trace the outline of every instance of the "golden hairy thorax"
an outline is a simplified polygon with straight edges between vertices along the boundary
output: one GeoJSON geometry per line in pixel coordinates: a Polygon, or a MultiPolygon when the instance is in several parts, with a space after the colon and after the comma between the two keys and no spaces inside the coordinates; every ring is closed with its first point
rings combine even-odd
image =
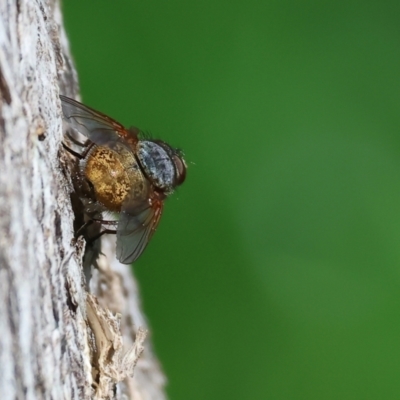
{"type": "Polygon", "coordinates": [[[121,211],[121,207],[128,195],[131,200],[142,198],[147,195],[147,188],[144,176],[140,169],[133,152],[122,144],[116,143],[113,148],[102,146],[97,146],[92,149],[88,155],[84,167],[84,175],[93,185],[97,201],[111,211],[117,212],[121,211]]]}

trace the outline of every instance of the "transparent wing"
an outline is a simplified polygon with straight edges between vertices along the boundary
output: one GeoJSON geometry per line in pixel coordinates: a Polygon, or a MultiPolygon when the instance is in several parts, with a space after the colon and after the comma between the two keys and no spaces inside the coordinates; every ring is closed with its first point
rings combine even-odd
{"type": "Polygon", "coordinates": [[[117,141],[122,139],[126,142],[135,145],[138,140],[137,133],[133,130],[128,130],[122,125],[113,119],[100,112],[94,110],[72,99],[62,95],[60,95],[61,103],[65,121],[73,128],[93,142],[99,145],[103,145],[113,141],[117,141]]]}
{"type": "Polygon", "coordinates": [[[117,231],[117,247],[116,252],[117,258],[121,263],[128,264],[132,263],[141,255],[155,231],[161,217],[163,208],[163,201],[153,201],[151,206],[147,198],[141,206],[135,207],[135,211],[131,211],[121,210],[117,231]]]}

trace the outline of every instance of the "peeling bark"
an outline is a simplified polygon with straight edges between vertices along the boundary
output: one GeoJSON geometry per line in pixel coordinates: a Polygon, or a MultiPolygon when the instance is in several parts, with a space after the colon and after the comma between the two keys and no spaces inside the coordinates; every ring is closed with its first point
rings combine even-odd
{"type": "Polygon", "coordinates": [[[0,4],[0,236],[0,399],[165,399],[163,389],[165,380],[148,341],[144,341],[146,322],[140,309],[138,291],[129,267],[120,264],[115,260],[113,238],[103,239],[103,253],[90,281],[86,282],[82,267],[85,242],[73,240],[73,214],[70,198],[72,187],[67,166],[68,162],[60,145],[62,138],[62,123],[59,93],[75,97],[78,91],[77,76],[69,53],[68,42],[63,28],[59,2],[55,1],[3,0],[0,4]]]}

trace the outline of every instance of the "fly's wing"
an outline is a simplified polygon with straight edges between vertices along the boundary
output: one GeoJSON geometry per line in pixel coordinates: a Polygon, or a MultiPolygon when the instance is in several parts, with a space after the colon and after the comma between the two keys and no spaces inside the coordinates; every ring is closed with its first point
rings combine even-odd
{"type": "Polygon", "coordinates": [[[104,114],[94,110],[72,99],[62,95],[60,95],[61,103],[65,121],[73,128],[93,142],[99,145],[105,145],[106,143],[118,141],[122,140],[132,145],[136,144],[138,140],[135,130],[128,130],[124,128],[124,126],[104,114]]]}
{"type": "Polygon", "coordinates": [[[155,198],[147,198],[142,200],[132,207],[132,202],[129,203],[129,211],[128,206],[121,211],[117,231],[117,245],[116,254],[117,258],[121,263],[128,264],[132,263],[141,255],[155,231],[161,217],[163,208],[163,201],[155,198]]]}

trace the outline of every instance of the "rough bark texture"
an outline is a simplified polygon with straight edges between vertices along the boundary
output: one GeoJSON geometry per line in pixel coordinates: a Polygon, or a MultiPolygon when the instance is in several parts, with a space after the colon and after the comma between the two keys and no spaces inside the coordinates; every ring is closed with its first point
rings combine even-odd
{"type": "Polygon", "coordinates": [[[140,310],[137,289],[129,267],[121,265],[114,259],[112,239],[103,240],[103,251],[88,287],[82,270],[83,240],[73,241],[73,214],[70,201],[71,183],[66,166],[68,162],[60,145],[62,138],[62,123],[59,93],[74,97],[78,90],[77,78],[69,53],[67,40],[63,29],[59,3],[54,0],[0,0],[0,281],[0,399],[164,399],[164,378],[145,338],[145,320],[140,310]]]}

